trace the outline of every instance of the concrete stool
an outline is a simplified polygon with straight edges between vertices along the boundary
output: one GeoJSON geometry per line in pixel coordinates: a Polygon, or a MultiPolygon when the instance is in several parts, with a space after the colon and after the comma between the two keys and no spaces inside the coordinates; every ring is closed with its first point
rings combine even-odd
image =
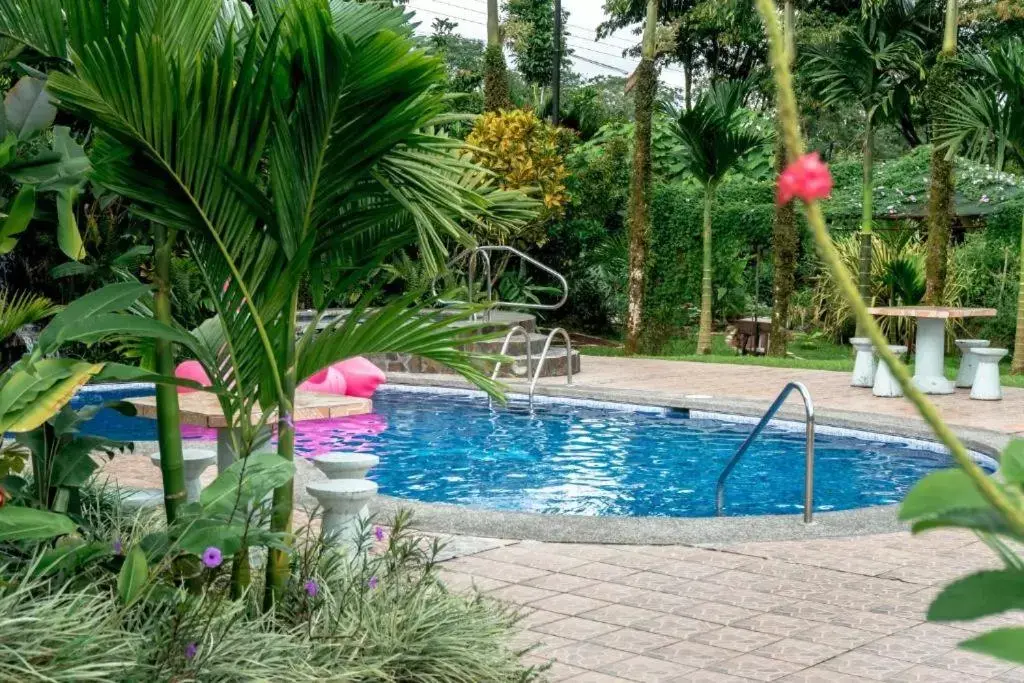
{"type": "Polygon", "coordinates": [[[849,340],[856,352],[855,361],[851,382],[851,386],[858,387],[873,387],[877,361],[871,339],[854,337],[849,340]]]}
{"type": "Polygon", "coordinates": [[[337,479],[308,484],[306,488],[308,493],[317,499],[323,510],[322,518],[324,535],[335,544],[354,547],[361,524],[360,515],[365,510],[370,499],[377,493],[378,485],[374,482],[363,479],[337,479]]]}
{"type": "Polygon", "coordinates": [[[369,470],[379,464],[379,457],[371,454],[336,452],[331,452],[312,458],[313,464],[331,480],[346,479],[365,479],[369,470]]]}
{"type": "MultiPolygon", "coordinates": [[[[887,364],[879,360],[872,388],[873,395],[880,397],[899,397],[903,396],[903,389],[892,374],[887,364]]],[[[890,345],[888,348],[894,355],[901,356],[907,352],[907,347],[900,345],[890,345]]]]}
{"type": "Polygon", "coordinates": [[[998,362],[1008,354],[1008,349],[996,348],[973,348],[969,354],[976,356],[978,365],[970,396],[971,399],[984,400],[1000,400],[1002,396],[998,362]]]}
{"type": "Polygon", "coordinates": [[[955,386],[959,388],[971,388],[974,382],[978,366],[978,358],[971,353],[972,349],[989,347],[991,341],[978,339],[956,339],[955,343],[962,353],[961,361],[955,381],[955,386]]]}
{"type": "MultiPolygon", "coordinates": [[[[206,469],[217,461],[217,455],[215,451],[198,449],[184,449],[183,454],[187,500],[190,503],[199,501],[202,488],[200,476],[206,469]]],[[[150,456],[153,465],[160,467],[160,453],[156,452],[150,456]]]]}

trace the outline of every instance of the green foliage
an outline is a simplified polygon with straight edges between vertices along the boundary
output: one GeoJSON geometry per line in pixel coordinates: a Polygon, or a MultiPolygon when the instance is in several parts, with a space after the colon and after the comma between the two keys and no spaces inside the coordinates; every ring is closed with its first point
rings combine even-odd
{"type": "MultiPolygon", "coordinates": [[[[961,528],[973,530],[995,550],[1005,566],[1003,570],[989,570],[973,573],[946,586],[933,601],[928,612],[929,621],[950,622],[966,621],[1020,610],[1024,605],[1024,560],[1010,543],[1019,543],[1022,539],[1007,522],[1007,511],[992,506],[976,487],[972,479],[963,470],[945,470],[928,475],[909,492],[900,509],[900,518],[913,522],[913,532],[919,533],[938,528],[961,528]]],[[[1024,662],[1024,628],[1002,628],[968,639],[959,644],[965,649],[1016,662],[1024,662]]],[[[1005,492],[1004,502],[1019,511],[1024,480],[1024,442],[1014,439],[1001,454],[999,487],[1005,492]]]]}
{"type": "MultiPolygon", "coordinates": [[[[503,26],[506,42],[515,57],[516,68],[528,83],[537,86],[544,86],[552,81],[554,58],[554,5],[552,0],[504,0],[503,7],[505,18],[503,26]]],[[[560,52],[564,64],[569,52],[567,39],[569,34],[567,22],[568,12],[563,10],[563,33],[560,43],[560,52]]]]}
{"type": "Polygon", "coordinates": [[[47,298],[26,292],[16,293],[6,289],[0,289],[0,343],[4,342],[23,326],[35,323],[53,315],[60,310],[47,298]]]}

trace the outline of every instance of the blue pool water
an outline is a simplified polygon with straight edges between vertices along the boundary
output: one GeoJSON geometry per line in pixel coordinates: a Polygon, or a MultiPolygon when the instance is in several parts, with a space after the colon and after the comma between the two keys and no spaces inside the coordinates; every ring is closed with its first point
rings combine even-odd
{"type": "MultiPolygon", "coordinates": [[[[298,451],[310,456],[331,450],[355,450],[379,455],[381,463],[369,476],[379,483],[381,493],[428,502],[443,502],[505,510],[586,515],[699,517],[714,515],[714,489],[720,470],[753,426],[721,420],[691,418],[683,411],[648,412],[554,403],[538,404],[532,413],[523,402],[491,408],[482,396],[387,390],[374,397],[374,415],[299,424],[298,451]]],[[[815,510],[837,510],[896,503],[926,473],[952,465],[950,457],[906,443],[817,434],[815,510]]],[[[727,515],[792,514],[802,512],[804,448],[802,430],[766,429],[734,471],[727,490],[727,515]]],[[[154,421],[122,416],[110,410],[101,412],[86,430],[125,440],[155,440],[154,421]]],[[[151,390],[82,393],[76,400],[78,404],[152,392],[151,390]]],[[[211,433],[191,432],[186,437],[211,439],[211,433]]]]}

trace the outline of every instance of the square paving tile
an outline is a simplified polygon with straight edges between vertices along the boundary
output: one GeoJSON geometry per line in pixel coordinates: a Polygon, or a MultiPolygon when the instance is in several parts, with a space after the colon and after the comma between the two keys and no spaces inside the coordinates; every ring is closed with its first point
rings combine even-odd
{"type": "Polygon", "coordinates": [[[566,683],[632,683],[627,679],[598,672],[591,671],[587,671],[566,680],[566,683]]]}
{"type": "Polygon", "coordinates": [[[656,611],[619,604],[613,604],[580,614],[580,616],[586,618],[626,627],[631,626],[663,616],[656,611]]]}
{"type": "Polygon", "coordinates": [[[698,620],[726,625],[756,616],[760,613],[753,610],[716,602],[704,602],[690,607],[677,610],[676,613],[683,616],[688,616],[698,620]]]}
{"type": "Polygon", "coordinates": [[[598,621],[574,617],[568,617],[552,621],[533,627],[533,630],[576,640],[589,640],[616,630],[617,626],[598,621]]]}
{"type": "Polygon", "coordinates": [[[565,573],[582,577],[604,581],[620,578],[636,572],[637,570],[628,567],[600,562],[588,562],[588,563],[580,565],[563,570],[565,573]]]}
{"type": "Polygon", "coordinates": [[[887,680],[912,667],[911,663],[906,662],[859,651],[851,651],[821,663],[821,667],[830,670],[855,675],[874,680],[887,680]]]}
{"type": "Polygon", "coordinates": [[[533,579],[550,573],[542,570],[520,565],[492,560],[475,556],[462,557],[446,562],[443,566],[448,569],[509,582],[518,582],[533,579]]]}
{"type": "Polygon", "coordinates": [[[917,665],[894,676],[891,680],[907,683],[981,683],[986,680],[991,680],[983,677],[974,676],[960,672],[923,665],[917,665]]]}
{"type": "Polygon", "coordinates": [[[816,643],[790,638],[785,638],[755,650],[754,654],[806,666],[812,666],[844,652],[845,649],[821,643],[816,643]]]}
{"type": "Polygon", "coordinates": [[[870,683],[871,679],[853,675],[846,674],[823,668],[819,664],[818,666],[807,668],[778,680],[782,683],[870,683]]]}
{"type": "Polygon", "coordinates": [[[537,610],[530,608],[522,608],[521,617],[516,623],[519,628],[528,629],[534,626],[565,618],[564,615],[543,610],[537,610]]]}
{"type": "Polygon", "coordinates": [[[648,652],[648,656],[664,659],[685,666],[696,668],[706,668],[715,663],[736,656],[734,651],[687,641],[683,641],[648,652]]]}
{"type": "Polygon", "coordinates": [[[998,660],[988,656],[961,650],[954,650],[944,654],[930,659],[926,662],[929,666],[948,669],[962,673],[984,677],[994,677],[1013,669],[1014,665],[1003,660],[998,660]]]}
{"type": "Polygon", "coordinates": [[[881,638],[861,646],[858,650],[915,663],[920,663],[950,651],[949,644],[942,642],[934,642],[920,639],[916,639],[898,635],[881,638]]]}
{"type": "Polygon", "coordinates": [[[541,588],[548,590],[560,592],[570,592],[599,582],[595,580],[562,573],[554,573],[546,576],[540,577],[526,581],[524,585],[541,588]]]}
{"type": "Polygon", "coordinates": [[[686,617],[674,615],[659,615],[653,618],[637,622],[633,626],[638,629],[650,631],[675,638],[684,639],[699,633],[716,629],[719,625],[686,617]]]}
{"type": "Polygon", "coordinates": [[[765,613],[732,623],[735,627],[748,629],[779,636],[789,636],[814,626],[816,622],[804,619],[771,613],[765,613]]]}
{"type": "Polygon", "coordinates": [[[850,649],[863,645],[879,638],[879,634],[834,624],[819,624],[803,631],[793,634],[793,638],[850,649]]]}
{"type": "Polygon", "coordinates": [[[780,614],[820,622],[828,622],[840,616],[845,612],[848,611],[838,607],[810,601],[806,600],[799,600],[775,608],[769,611],[780,614]]]}
{"type": "Polygon", "coordinates": [[[585,670],[580,668],[554,661],[546,658],[527,655],[520,661],[529,666],[546,667],[543,672],[543,679],[555,683],[565,680],[574,676],[585,672],[585,670]]]}
{"type": "Polygon", "coordinates": [[[643,656],[636,656],[614,662],[603,667],[603,672],[623,677],[629,680],[644,683],[673,683],[679,680],[679,676],[693,671],[693,669],[670,661],[643,656]]]}
{"type": "Polygon", "coordinates": [[[606,601],[565,593],[551,596],[532,602],[530,606],[537,608],[569,615],[575,615],[602,607],[608,606],[606,601]]]}
{"type": "Polygon", "coordinates": [[[708,667],[712,670],[759,681],[773,681],[800,670],[803,666],[751,654],[745,654],[734,658],[712,664],[708,667]]]}
{"type": "Polygon", "coordinates": [[[488,596],[504,602],[522,605],[545,598],[559,596],[556,592],[524,585],[509,585],[487,593],[488,596]]]}
{"type": "Polygon", "coordinates": [[[848,611],[832,619],[831,623],[887,635],[913,627],[919,621],[890,615],[870,612],[848,611]]]}
{"type": "Polygon", "coordinates": [[[750,679],[704,669],[685,674],[674,679],[672,683],[749,683],[750,679]]]}
{"type": "Polygon", "coordinates": [[[619,629],[591,638],[591,642],[625,651],[639,654],[655,649],[667,646],[674,643],[678,639],[648,631],[630,628],[619,628],[619,629]]]}
{"type": "Polygon", "coordinates": [[[749,652],[779,640],[779,637],[755,631],[730,627],[723,627],[718,629],[698,633],[688,638],[692,641],[738,651],[739,652],[749,652]]]}
{"type": "Polygon", "coordinates": [[[543,656],[550,657],[558,661],[569,665],[591,670],[600,668],[613,662],[630,657],[630,653],[586,642],[576,642],[556,648],[544,650],[543,656]]]}
{"type": "Polygon", "coordinates": [[[566,556],[544,551],[523,549],[517,544],[486,551],[473,557],[550,571],[562,571],[569,568],[585,564],[586,560],[579,558],[566,556]]]}

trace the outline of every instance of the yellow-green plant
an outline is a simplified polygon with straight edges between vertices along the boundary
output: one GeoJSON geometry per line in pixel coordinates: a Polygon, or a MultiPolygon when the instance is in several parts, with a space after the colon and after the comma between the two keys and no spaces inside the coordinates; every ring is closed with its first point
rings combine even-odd
{"type": "MultiPolygon", "coordinates": [[[[967,619],[1019,608],[1024,576],[1023,563],[995,534],[1017,541],[1024,540],[1024,443],[1013,441],[1003,454],[1001,466],[1002,481],[993,479],[980,467],[924,394],[914,384],[908,369],[888,348],[887,341],[859,295],[857,286],[830,238],[818,200],[804,202],[807,220],[820,255],[853,308],[856,320],[866,333],[916,409],[959,465],[959,469],[935,473],[921,481],[908,495],[901,509],[901,518],[918,520],[913,527],[916,532],[938,527],[958,526],[982,532],[1000,552],[1006,564],[1006,570],[975,574],[951,586],[935,601],[929,614],[932,618],[967,619]],[[958,609],[943,610],[947,605],[955,605],[958,609]]],[[[777,10],[773,0],[755,0],[767,29],[770,61],[779,93],[778,110],[788,159],[792,162],[803,154],[803,142],[799,128],[797,103],[777,10]]],[[[1024,628],[1004,628],[980,635],[963,643],[963,647],[1024,663],[1024,628]]]]}

